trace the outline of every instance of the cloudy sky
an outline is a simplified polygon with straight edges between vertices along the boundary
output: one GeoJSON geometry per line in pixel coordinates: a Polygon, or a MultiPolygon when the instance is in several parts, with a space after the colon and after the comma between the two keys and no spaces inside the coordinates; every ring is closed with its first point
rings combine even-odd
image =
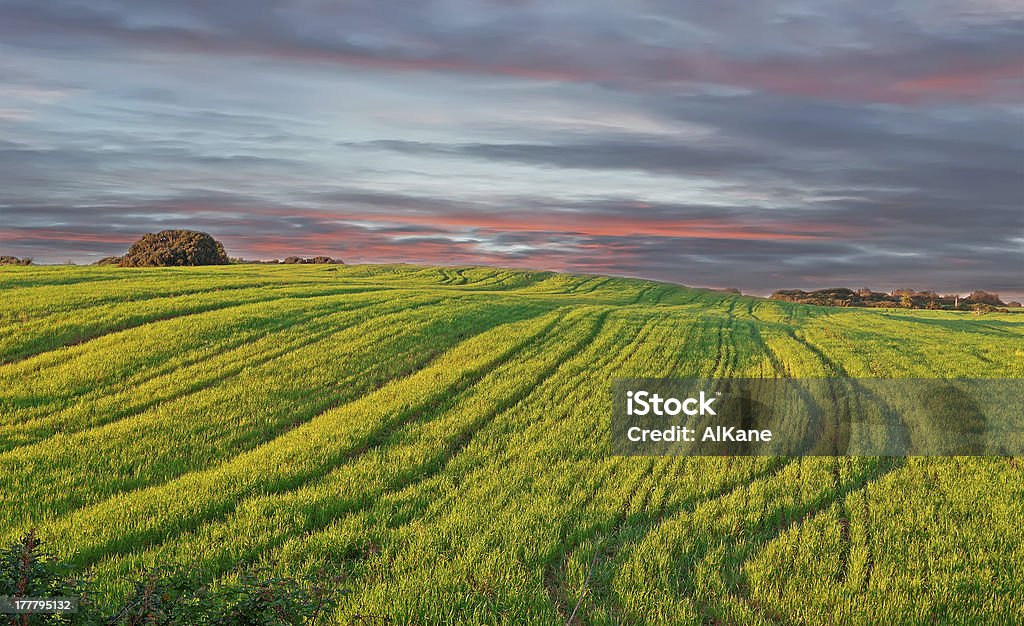
{"type": "Polygon", "coordinates": [[[256,258],[327,254],[353,262],[475,263],[640,276],[759,293],[786,287],[919,287],[951,292],[982,288],[1017,297],[1024,290],[1024,5],[1017,0],[694,0],[408,0],[0,0],[0,253],[35,257],[39,262],[88,261],[121,252],[143,232],[182,227],[206,230],[223,241],[232,255],[256,258]]]}

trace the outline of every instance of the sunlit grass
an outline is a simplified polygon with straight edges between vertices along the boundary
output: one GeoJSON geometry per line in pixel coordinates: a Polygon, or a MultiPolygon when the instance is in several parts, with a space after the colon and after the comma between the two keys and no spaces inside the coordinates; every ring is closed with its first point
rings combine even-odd
{"type": "Polygon", "coordinates": [[[108,592],[124,593],[123,581],[147,566],[179,562],[214,580],[241,566],[268,565],[289,574],[330,562],[347,570],[349,589],[336,616],[341,624],[362,616],[388,617],[399,623],[542,624],[573,623],[754,624],[917,623],[998,624],[1024,610],[1024,472],[1016,459],[738,458],[619,458],[606,455],[610,381],[616,377],[707,376],[1024,377],[1024,316],[809,307],[639,280],[480,268],[397,266],[246,266],[152,269],[12,267],[0,270],[0,539],[8,543],[32,526],[79,569],[90,568],[108,592]]]}

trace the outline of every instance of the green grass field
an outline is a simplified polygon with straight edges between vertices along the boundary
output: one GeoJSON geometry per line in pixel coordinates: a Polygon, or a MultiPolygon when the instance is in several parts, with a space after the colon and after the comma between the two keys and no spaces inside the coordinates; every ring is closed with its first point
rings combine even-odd
{"type": "Polygon", "coordinates": [[[296,573],[330,563],[349,572],[337,623],[445,624],[613,624],[1010,624],[1024,621],[1024,469],[1016,458],[621,458],[606,454],[611,382],[614,377],[1024,377],[1024,315],[816,308],[640,280],[489,269],[398,266],[248,266],[198,268],[13,267],[0,270],[0,538],[8,544],[33,525],[55,550],[114,594],[125,592],[124,580],[156,564],[187,564],[211,581],[246,565],[296,573]]]}

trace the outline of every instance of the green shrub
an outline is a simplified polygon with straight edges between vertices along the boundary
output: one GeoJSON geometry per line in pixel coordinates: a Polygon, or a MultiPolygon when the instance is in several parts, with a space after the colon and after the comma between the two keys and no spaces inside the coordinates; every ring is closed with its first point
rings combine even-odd
{"type": "Polygon", "coordinates": [[[132,592],[110,612],[102,612],[94,600],[92,581],[72,577],[71,568],[40,548],[41,542],[32,530],[16,543],[0,551],[0,597],[27,598],[78,597],[80,602],[77,613],[7,615],[0,617],[7,626],[45,626],[70,624],[86,626],[189,626],[201,624],[213,626],[314,626],[327,623],[343,591],[343,577],[328,575],[324,570],[297,578],[274,576],[266,570],[243,570],[234,577],[212,585],[204,584],[197,570],[181,567],[156,567],[146,572],[134,583],[132,592]]]}
{"type": "Polygon", "coordinates": [[[187,626],[195,624],[214,626],[311,626],[327,623],[340,595],[342,578],[326,576],[322,571],[314,575],[297,578],[271,576],[264,570],[243,570],[235,580],[211,586],[203,585],[194,571],[181,568],[156,568],[146,574],[119,610],[108,622],[112,626],[134,626],[143,624],[157,626],[187,626]]]}
{"type": "Polygon", "coordinates": [[[327,256],[318,256],[310,258],[305,258],[297,256],[289,256],[284,259],[283,263],[288,264],[345,264],[341,259],[337,259],[327,256]]]}
{"type": "Polygon", "coordinates": [[[186,230],[167,230],[157,233],[148,233],[138,240],[121,259],[119,265],[123,267],[152,267],[175,266],[221,265],[228,264],[229,260],[221,243],[206,233],[186,230]]]}
{"type": "Polygon", "coordinates": [[[97,617],[90,593],[88,582],[74,577],[69,567],[41,548],[41,543],[34,530],[30,530],[17,542],[0,551],[0,595],[14,599],[28,598],[78,597],[80,601],[79,613],[74,614],[28,614],[0,616],[11,626],[74,624],[96,624],[103,623],[97,617]]]}

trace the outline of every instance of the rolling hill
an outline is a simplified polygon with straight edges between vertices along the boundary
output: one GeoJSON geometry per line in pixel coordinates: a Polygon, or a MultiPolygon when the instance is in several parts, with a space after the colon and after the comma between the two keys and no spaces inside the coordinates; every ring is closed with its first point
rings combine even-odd
{"type": "Polygon", "coordinates": [[[1024,315],[822,308],[641,280],[473,267],[243,265],[205,268],[15,267],[0,269],[0,541],[10,543],[32,526],[78,569],[89,569],[111,594],[124,593],[124,579],[156,564],[185,564],[210,581],[246,565],[296,573],[328,562],[348,572],[338,623],[595,624],[1001,624],[1024,611],[1024,472],[1018,458],[738,457],[682,458],[614,457],[607,452],[609,386],[616,377],[1024,377],[1024,315]]]}

